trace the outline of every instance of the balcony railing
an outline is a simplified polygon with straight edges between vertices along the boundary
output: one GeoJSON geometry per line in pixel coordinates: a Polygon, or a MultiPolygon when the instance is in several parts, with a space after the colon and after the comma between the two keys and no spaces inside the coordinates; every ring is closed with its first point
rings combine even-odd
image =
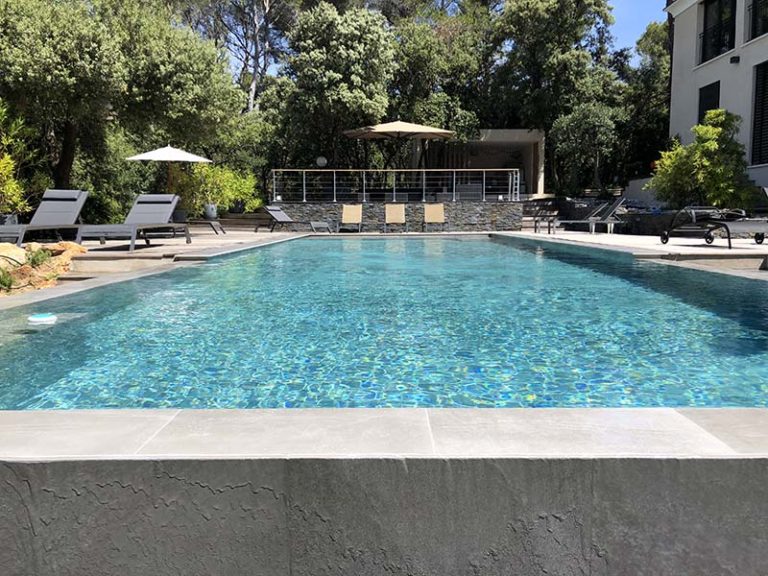
{"type": "Polygon", "coordinates": [[[768,33],[768,0],[753,0],[748,9],[749,13],[750,31],[750,40],[768,33]]]}
{"type": "Polygon", "coordinates": [[[353,202],[358,203],[381,202],[458,202],[465,201],[510,202],[521,200],[521,173],[519,169],[468,170],[426,169],[404,170],[315,170],[288,169],[272,171],[272,200],[278,202],[353,202]]]}
{"type": "Polygon", "coordinates": [[[702,63],[712,59],[734,48],[735,44],[735,20],[730,18],[710,27],[700,34],[701,48],[701,61],[702,63]]]}

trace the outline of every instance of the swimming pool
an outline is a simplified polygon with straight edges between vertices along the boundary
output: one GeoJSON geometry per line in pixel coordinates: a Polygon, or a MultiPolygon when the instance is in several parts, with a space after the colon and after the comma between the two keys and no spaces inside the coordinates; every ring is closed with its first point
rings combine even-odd
{"type": "Polygon", "coordinates": [[[634,260],[630,256],[551,244],[463,237],[374,239],[358,238],[305,239],[276,244],[239,255],[0,313],[0,409],[149,408],[417,407],[768,406],[768,284],[634,260]],[[55,326],[30,328],[25,320],[31,313],[51,311],[60,317],[55,326]]]}

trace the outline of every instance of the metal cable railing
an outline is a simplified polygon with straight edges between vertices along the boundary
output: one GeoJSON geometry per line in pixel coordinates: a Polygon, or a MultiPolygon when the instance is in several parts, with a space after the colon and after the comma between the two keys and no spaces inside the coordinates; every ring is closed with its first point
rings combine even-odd
{"type": "Polygon", "coordinates": [[[351,202],[358,203],[381,202],[457,202],[466,201],[509,202],[521,200],[521,191],[524,185],[521,179],[521,171],[517,169],[469,170],[427,169],[397,170],[324,170],[279,169],[272,171],[272,200],[278,202],[351,202]]]}

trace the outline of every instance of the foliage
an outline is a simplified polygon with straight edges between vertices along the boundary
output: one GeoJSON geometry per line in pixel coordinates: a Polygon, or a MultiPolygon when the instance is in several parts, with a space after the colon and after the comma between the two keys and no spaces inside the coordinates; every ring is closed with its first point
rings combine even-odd
{"type": "Polygon", "coordinates": [[[12,275],[9,270],[3,269],[5,268],[0,268],[0,290],[8,291],[12,289],[13,285],[13,279],[12,275]]]}
{"type": "Polygon", "coordinates": [[[352,9],[341,14],[330,4],[321,2],[318,6],[302,14],[290,36],[290,44],[293,54],[289,59],[287,73],[295,84],[288,107],[290,126],[297,148],[294,161],[308,162],[322,154],[328,156],[333,166],[339,166],[348,156],[352,143],[344,142],[343,129],[375,123],[383,118],[388,106],[387,86],[394,72],[394,36],[385,28],[383,17],[362,9],[352,9]]]}
{"type": "Polygon", "coordinates": [[[194,35],[192,31],[175,25],[159,0],[1,0],[0,8],[0,94],[35,127],[44,143],[57,187],[69,187],[72,170],[78,150],[102,146],[109,123],[117,121],[133,131],[152,132],[179,142],[195,142],[215,137],[217,126],[240,107],[242,100],[216,47],[194,35]]]}
{"type": "Polygon", "coordinates": [[[182,170],[177,168],[174,177],[174,191],[181,197],[183,207],[193,214],[201,214],[205,204],[214,204],[221,208],[230,208],[237,202],[242,202],[247,208],[254,210],[260,206],[260,202],[256,197],[255,192],[256,180],[254,176],[242,174],[225,167],[202,164],[197,164],[190,170],[182,170]]]}
{"type": "Polygon", "coordinates": [[[43,248],[28,252],[27,257],[27,263],[34,268],[38,268],[47,262],[51,259],[52,255],[50,251],[43,248]]]}
{"type": "Polygon", "coordinates": [[[592,185],[597,188],[602,188],[600,169],[602,161],[612,153],[617,142],[616,125],[615,119],[618,113],[604,104],[588,103],[576,106],[573,112],[556,120],[552,129],[552,137],[555,143],[556,152],[570,172],[571,176],[570,181],[576,185],[582,184],[581,178],[585,169],[592,172],[592,185]]]}
{"type": "Polygon", "coordinates": [[[647,187],[656,191],[658,198],[668,203],[674,208],[681,208],[687,205],[710,205],[735,208],[749,206],[754,197],[754,186],[749,180],[747,174],[747,164],[744,147],[736,138],[741,120],[738,116],[721,109],[707,112],[703,123],[693,127],[694,141],[685,146],[676,141],[670,150],[662,153],[654,174],[647,187]]]}
{"type": "Polygon", "coordinates": [[[20,168],[33,157],[28,149],[27,142],[29,134],[21,118],[11,118],[7,107],[0,99],[0,213],[16,213],[29,211],[29,206],[23,188],[20,168]]]}
{"type": "Polygon", "coordinates": [[[671,65],[671,55],[668,23],[655,23],[649,25],[637,44],[637,52],[640,58],[640,62],[637,68],[626,67],[620,75],[624,77],[627,87],[623,108],[626,112],[625,120],[618,125],[621,139],[624,143],[618,176],[623,179],[635,177],[644,177],[650,174],[653,163],[659,158],[659,151],[669,147],[669,89],[671,65]]]}

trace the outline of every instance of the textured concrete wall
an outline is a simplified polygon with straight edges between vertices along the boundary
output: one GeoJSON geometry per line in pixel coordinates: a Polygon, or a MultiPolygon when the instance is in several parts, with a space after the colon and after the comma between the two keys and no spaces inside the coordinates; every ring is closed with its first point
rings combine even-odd
{"type": "MultiPolygon", "coordinates": [[[[522,229],[523,204],[506,202],[458,202],[444,204],[448,230],[459,231],[516,231],[522,229]]],[[[342,203],[288,203],[282,205],[286,213],[296,221],[324,221],[335,223],[341,221],[342,203]]],[[[382,232],[385,218],[384,203],[363,204],[363,232],[382,232]]],[[[424,205],[420,203],[406,204],[406,218],[410,231],[421,231],[424,214],[424,205]]],[[[402,226],[392,227],[392,231],[401,231],[402,226]]],[[[439,230],[442,228],[430,226],[430,231],[439,230]]]]}
{"type": "Polygon", "coordinates": [[[752,460],[380,460],[94,461],[35,464],[6,463],[0,466],[0,570],[3,576],[182,575],[322,576],[327,575],[496,576],[565,575],[765,575],[768,562],[768,460],[752,460]]]}

